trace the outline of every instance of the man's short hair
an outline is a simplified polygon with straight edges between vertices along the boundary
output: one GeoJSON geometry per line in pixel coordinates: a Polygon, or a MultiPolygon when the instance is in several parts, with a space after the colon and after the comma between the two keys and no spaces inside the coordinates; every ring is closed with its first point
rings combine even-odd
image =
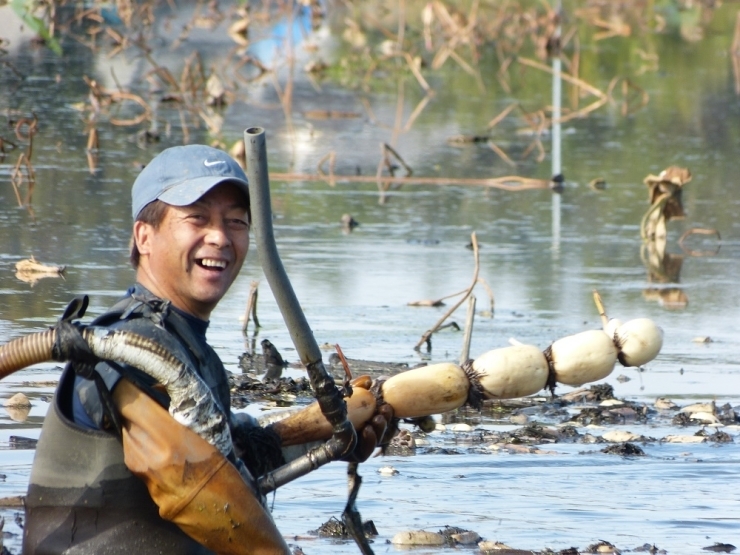
{"type": "MultiPolygon", "coordinates": [[[[164,219],[167,208],[167,204],[159,200],[155,200],[144,207],[139,213],[137,221],[141,221],[152,226],[157,230],[164,219]]],[[[130,251],[129,260],[134,269],[138,269],[140,258],[140,253],[136,244],[133,234],[130,243],[130,251]]]]}

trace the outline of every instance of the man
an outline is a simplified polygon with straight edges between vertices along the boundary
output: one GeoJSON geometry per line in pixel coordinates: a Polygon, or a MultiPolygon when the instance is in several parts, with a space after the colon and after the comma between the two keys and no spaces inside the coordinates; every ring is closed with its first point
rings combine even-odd
{"type": "MultiPolygon", "coordinates": [[[[96,364],[97,382],[80,371],[81,363],[69,364],[62,375],[39,440],[27,497],[23,553],[28,554],[233,553],[284,554],[290,552],[255,489],[215,448],[176,421],[167,413],[168,398],[161,387],[137,369],[110,362],[96,364]]],[[[153,340],[196,370],[211,390],[219,407],[230,417],[230,426],[240,456],[254,476],[283,463],[278,439],[243,415],[231,415],[227,374],[218,356],[206,342],[207,320],[238,275],[249,248],[249,198],[246,175],[235,161],[221,151],[202,145],[169,148],[153,159],[137,178],[132,189],[133,236],[130,259],[136,271],[136,283],[109,312],[97,318],[92,324],[131,331],[153,340]]],[[[364,461],[384,433],[387,419],[376,419],[364,429],[355,455],[364,461]]]]}

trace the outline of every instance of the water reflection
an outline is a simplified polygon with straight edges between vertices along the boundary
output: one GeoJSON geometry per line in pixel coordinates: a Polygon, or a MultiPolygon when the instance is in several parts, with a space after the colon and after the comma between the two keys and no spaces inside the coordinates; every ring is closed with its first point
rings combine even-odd
{"type": "MultiPolygon", "coordinates": [[[[667,284],[675,284],[680,282],[680,274],[684,259],[683,255],[674,254],[666,252],[666,237],[646,241],[642,244],[640,255],[648,271],[648,283],[667,284]]],[[[689,301],[686,293],[680,287],[650,287],[643,290],[643,295],[646,300],[657,301],[663,306],[670,309],[682,309],[686,307],[689,301]]]]}

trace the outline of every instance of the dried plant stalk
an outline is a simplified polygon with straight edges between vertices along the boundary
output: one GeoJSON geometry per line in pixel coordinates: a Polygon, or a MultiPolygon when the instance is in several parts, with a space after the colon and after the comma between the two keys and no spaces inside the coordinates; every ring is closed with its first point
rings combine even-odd
{"type": "Polygon", "coordinates": [[[258,287],[259,283],[258,281],[252,281],[250,285],[250,289],[243,321],[242,332],[246,335],[247,330],[250,319],[253,319],[256,328],[261,327],[257,316],[258,287]]]}
{"type": "Polygon", "coordinates": [[[425,343],[429,345],[432,334],[440,328],[444,322],[468,297],[477,283],[479,270],[479,249],[476,234],[474,231],[471,235],[471,240],[473,248],[475,265],[474,270],[474,277],[472,283],[463,297],[444,314],[431,329],[424,333],[413,349],[418,351],[421,345],[425,343]]]}

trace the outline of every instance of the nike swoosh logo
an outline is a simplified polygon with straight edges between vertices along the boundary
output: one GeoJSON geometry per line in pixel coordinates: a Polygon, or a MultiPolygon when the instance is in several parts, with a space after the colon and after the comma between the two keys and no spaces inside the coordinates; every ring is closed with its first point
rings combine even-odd
{"type": "Polygon", "coordinates": [[[203,162],[206,167],[212,167],[212,166],[225,163],[225,161],[221,160],[213,161],[209,161],[207,160],[203,162]]]}

